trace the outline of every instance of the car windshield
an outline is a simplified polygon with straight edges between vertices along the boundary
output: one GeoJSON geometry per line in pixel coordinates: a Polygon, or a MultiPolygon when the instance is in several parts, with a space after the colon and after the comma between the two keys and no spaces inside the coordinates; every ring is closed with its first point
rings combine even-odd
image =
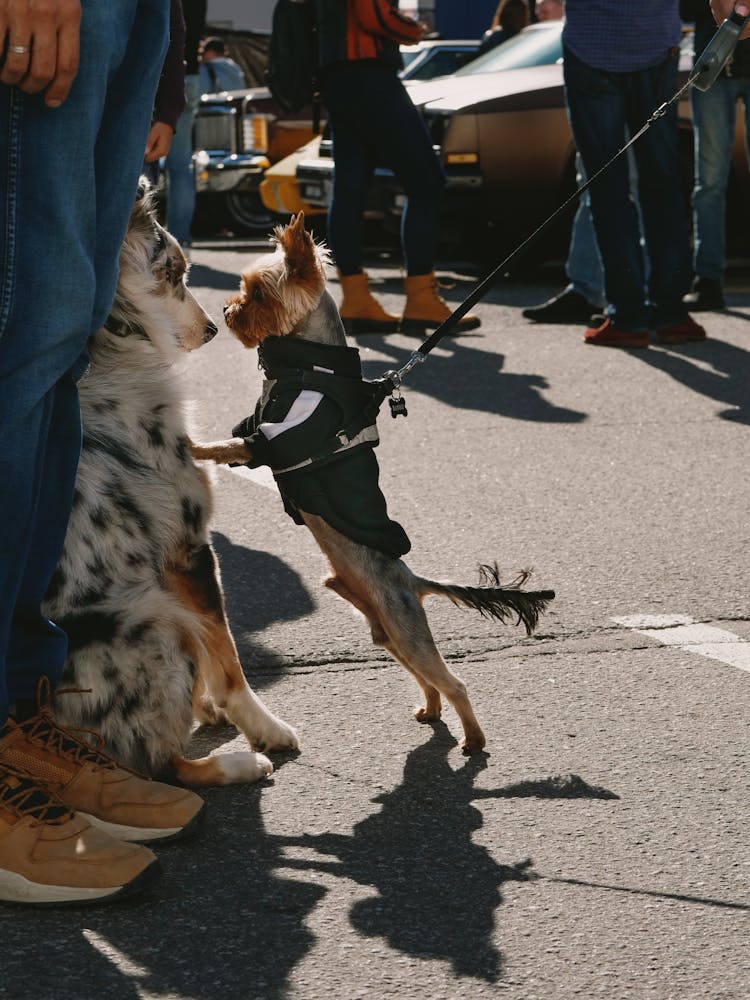
{"type": "Polygon", "coordinates": [[[562,21],[550,27],[525,29],[517,35],[473,60],[455,72],[455,76],[473,75],[471,74],[555,64],[562,58],[562,21]]]}

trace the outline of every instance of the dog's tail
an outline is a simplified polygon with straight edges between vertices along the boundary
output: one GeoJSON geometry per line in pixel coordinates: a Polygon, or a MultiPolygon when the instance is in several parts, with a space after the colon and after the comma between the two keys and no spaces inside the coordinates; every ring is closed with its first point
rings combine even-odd
{"type": "Polygon", "coordinates": [[[420,599],[430,594],[447,598],[456,605],[468,607],[478,611],[485,617],[491,617],[505,624],[516,615],[515,625],[523,623],[528,636],[536,628],[539,616],[556,596],[554,590],[526,591],[521,588],[530,575],[530,571],[523,571],[507,585],[501,585],[497,564],[479,566],[480,585],[476,587],[462,586],[448,583],[444,584],[419,577],[417,581],[420,599]]]}

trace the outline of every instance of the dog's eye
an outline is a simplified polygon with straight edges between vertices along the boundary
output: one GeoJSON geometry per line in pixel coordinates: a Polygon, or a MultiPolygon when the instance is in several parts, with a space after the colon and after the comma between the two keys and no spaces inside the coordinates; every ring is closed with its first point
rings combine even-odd
{"type": "Polygon", "coordinates": [[[253,289],[252,296],[253,301],[262,301],[263,297],[263,292],[260,286],[256,285],[253,289]]]}

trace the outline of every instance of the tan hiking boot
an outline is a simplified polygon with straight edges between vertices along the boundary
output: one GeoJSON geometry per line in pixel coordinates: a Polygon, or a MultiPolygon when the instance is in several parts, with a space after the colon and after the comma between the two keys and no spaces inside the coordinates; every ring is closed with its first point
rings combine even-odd
{"type": "MultiPolygon", "coordinates": [[[[407,298],[400,328],[405,333],[423,333],[429,329],[435,329],[451,316],[453,311],[438,293],[439,284],[434,273],[425,275],[409,276],[404,280],[407,298]]],[[[481,322],[476,315],[468,313],[455,324],[454,332],[462,332],[478,328],[481,322]]]]}
{"type": "Polygon", "coordinates": [[[40,713],[20,723],[7,722],[0,739],[0,760],[22,770],[45,787],[69,809],[80,813],[93,824],[119,840],[130,841],[169,841],[177,839],[194,830],[202,818],[205,803],[192,791],[150,780],[122,767],[108,755],[83,740],[76,731],[59,725],[46,707],[49,686],[45,679],[40,685],[40,713]]]}
{"type": "MultiPolygon", "coordinates": [[[[0,902],[42,905],[84,904],[108,901],[138,892],[159,875],[160,866],[155,856],[148,848],[118,841],[94,827],[83,817],[72,813],[33,779],[7,764],[0,753],[0,902]]],[[[0,740],[5,734],[5,729],[0,729],[0,740]]]]}
{"type": "Polygon", "coordinates": [[[398,330],[399,316],[388,313],[372,295],[369,289],[368,276],[365,272],[348,276],[339,274],[343,297],[339,310],[345,330],[349,334],[393,333],[398,330]]]}

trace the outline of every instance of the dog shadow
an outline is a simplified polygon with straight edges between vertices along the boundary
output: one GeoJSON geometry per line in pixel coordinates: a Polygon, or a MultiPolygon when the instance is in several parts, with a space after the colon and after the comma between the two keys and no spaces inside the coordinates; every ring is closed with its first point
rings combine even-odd
{"type": "MultiPolygon", "coordinates": [[[[275,653],[253,638],[253,634],[261,632],[267,627],[280,622],[297,620],[310,614],[317,607],[301,578],[289,565],[274,555],[235,544],[224,534],[213,531],[212,542],[219,560],[224,589],[227,614],[241,661],[251,667],[258,662],[276,671],[285,664],[275,653]]],[[[253,675],[253,686],[262,687],[264,683],[271,683],[273,678],[253,675]]]]}
{"type": "MultiPolygon", "coordinates": [[[[43,941],[47,960],[34,969],[34,994],[37,1000],[60,997],[59,968],[65,968],[66,982],[75,983],[76,1000],[98,1000],[102,995],[137,1000],[145,996],[197,996],[205,1000],[246,1000],[247,996],[276,1000],[289,996],[295,969],[319,942],[307,921],[342,937],[346,929],[309,919],[329,891],[321,877],[346,878],[375,893],[354,903],[348,913],[351,926],[361,938],[383,938],[393,950],[415,958],[449,962],[455,974],[491,984],[502,980],[504,957],[497,945],[496,917],[504,883],[536,881],[530,858],[503,865],[472,838],[484,820],[474,801],[492,798],[617,798],[575,776],[523,782],[497,789],[475,789],[474,782],[487,766],[486,754],[471,758],[454,771],[448,760],[457,743],[442,721],[433,725],[430,740],[408,753],[400,785],[374,799],[380,810],[353,825],[349,834],[330,832],[297,836],[275,835],[267,830],[262,805],[269,788],[240,786],[205,790],[209,811],[201,839],[160,850],[164,873],[161,882],[140,897],[111,909],[67,909],[64,924],[53,911],[19,910],[4,928],[4,983],[14,997],[28,981],[28,941],[43,941]]],[[[289,826],[299,802],[275,803],[289,826]]]]}
{"type": "MultiPolygon", "coordinates": [[[[525,421],[548,423],[580,423],[587,419],[587,414],[551,403],[543,393],[550,388],[547,378],[540,375],[503,372],[504,355],[482,350],[473,343],[470,333],[443,339],[439,346],[450,354],[430,354],[426,371],[419,365],[410,372],[404,390],[407,402],[410,389],[434,397],[455,409],[476,410],[525,421]]],[[[400,347],[387,337],[372,335],[359,338],[356,346],[373,348],[387,357],[394,368],[402,367],[422,342],[415,339],[413,347],[400,347]]],[[[376,378],[383,375],[384,361],[368,361],[366,355],[362,357],[365,378],[376,378]]]]}
{"type": "Polygon", "coordinates": [[[377,895],[355,903],[350,912],[351,925],[363,936],[384,938],[392,948],[408,955],[450,962],[455,974],[493,983],[502,978],[503,956],[494,943],[495,912],[502,902],[501,889],[504,883],[535,880],[530,857],[512,864],[498,864],[486,848],[474,842],[473,835],[483,824],[483,815],[472,803],[479,799],[533,796],[543,798],[618,798],[612,792],[586,784],[579,776],[531,781],[495,790],[474,789],[475,778],[487,767],[486,754],[473,757],[455,772],[447,759],[457,743],[444,723],[436,722],[428,742],[409,753],[400,786],[373,799],[382,810],[354,825],[351,835],[331,833],[286,839],[287,846],[311,849],[329,860],[287,861],[285,866],[331,873],[375,890],[377,895]]]}
{"type": "Polygon", "coordinates": [[[711,338],[703,342],[687,345],[677,345],[664,349],[635,352],[639,359],[673,378],[695,392],[710,398],[728,408],[718,413],[720,418],[746,424],[750,423],[750,380],[747,375],[750,370],[750,352],[721,340],[711,338]]]}

